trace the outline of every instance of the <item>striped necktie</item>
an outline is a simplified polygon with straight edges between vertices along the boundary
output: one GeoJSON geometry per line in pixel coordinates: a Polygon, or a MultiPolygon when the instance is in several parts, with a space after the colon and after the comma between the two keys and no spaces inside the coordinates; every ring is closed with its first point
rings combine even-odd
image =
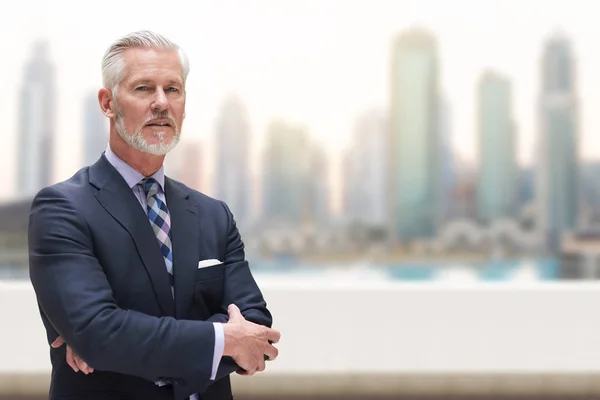
{"type": "Polygon", "coordinates": [[[169,275],[169,280],[172,292],[174,294],[173,258],[173,254],[170,233],[170,216],[166,204],[160,191],[158,182],[153,178],[145,178],[140,182],[143,187],[146,195],[148,216],[151,225],[159,243],[161,252],[165,261],[166,269],[169,275]]]}
{"type": "MultiPolygon", "coordinates": [[[[145,178],[140,182],[146,195],[147,208],[149,221],[157,238],[165,263],[168,274],[172,294],[174,297],[173,255],[170,233],[170,216],[165,201],[163,201],[163,195],[160,191],[158,182],[153,178],[145,178]]],[[[155,381],[156,386],[163,386],[169,384],[165,381],[155,381]]]]}

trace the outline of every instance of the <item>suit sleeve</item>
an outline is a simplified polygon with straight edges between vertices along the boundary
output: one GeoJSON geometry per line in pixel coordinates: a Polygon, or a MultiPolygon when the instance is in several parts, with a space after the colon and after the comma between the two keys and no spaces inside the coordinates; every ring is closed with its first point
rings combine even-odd
{"type": "Polygon", "coordinates": [[[227,238],[224,258],[224,262],[226,270],[225,283],[224,310],[227,310],[228,305],[232,303],[237,305],[245,319],[264,326],[272,327],[272,316],[270,312],[267,308],[266,302],[252,274],[248,263],[245,256],[244,244],[231,211],[225,203],[221,202],[227,217],[227,238]]]}
{"type": "MultiPolygon", "coordinates": [[[[225,293],[221,307],[223,313],[215,314],[207,321],[227,323],[228,319],[227,307],[232,303],[237,305],[245,319],[260,325],[272,327],[272,317],[265,300],[252,274],[248,263],[245,257],[244,244],[233,216],[229,208],[224,202],[220,202],[224,210],[227,221],[226,230],[226,243],[224,259],[224,263],[226,270],[225,274],[224,293],[225,293]]],[[[223,357],[221,361],[217,375],[217,380],[241,368],[229,357],[223,357]]]]}
{"type": "Polygon", "coordinates": [[[167,379],[194,386],[189,389],[202,393],[210,383],[215,336],[213,324],[205,321],[187,321],[166,317],[158,318],[130,310],[121,309],[116,305],[111,288],[102,267],[94,254],[92,238],[88,225],[69,199],[57,187],[50,187],[40,191],[33,200],[29,220],[29,250],[30,276],[41,311],[58,333],[74,350],[78,355],[96,369],[109,371],[141,377],[151,381],[167,379]]]}

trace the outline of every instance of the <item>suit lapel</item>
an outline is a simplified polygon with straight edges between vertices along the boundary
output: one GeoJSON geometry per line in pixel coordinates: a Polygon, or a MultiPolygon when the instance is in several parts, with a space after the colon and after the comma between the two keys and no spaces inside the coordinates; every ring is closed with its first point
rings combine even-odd
{"type": "Polygon", "coordinates": [[[191,304],[194,292],[195,278],[199,256],[200,230],[195,204],[189,198],[190,193],[174,183],[171,179],[165,177],[165,186],[166,200],[171,219],[171,232],[173,248],[173,266],[175,286],[175,309],[177,318],[185,318],[191,304]]]}
{"type": "Polygon", "coordinates": [[[99,202],[113,218],[119,222],[130,234],[151,280],[157,299],[164,316],[174,316],[174,303],[163,257],[157,244],[157,239],[149,223],[148,218],[132,191],[122,177],[110,164],[103,155],[100,160],[90,168],[90,183],[99,189],[96,193],[96,197],[99,202]]]}

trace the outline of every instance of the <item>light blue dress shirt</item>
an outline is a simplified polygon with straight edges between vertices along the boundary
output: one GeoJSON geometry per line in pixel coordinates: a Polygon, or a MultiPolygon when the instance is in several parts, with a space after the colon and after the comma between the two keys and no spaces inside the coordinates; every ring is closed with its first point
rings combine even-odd
{"type": "MultiPolygon", "coordinates": [[[[146,177],[118,157],[111,149],[109,144],[105,152],[105,156],[109,162],[121,175],[132,190],[147,215],[147,207],[146,196],[142,186],[137,184],[146,177]]],[[[224,331],[221,323],[213,323],[215,334],[215,344],[211,380],[215,379],[220,361],[224,350],[224,331]]],[[[164,192],[164,167],[161,167],[152,177],[158,182],[160,187],[159,192],[159,196],[166,205],[166,200],[164,192]]],[[[189,398],[193,400],[198,398],[195,394],[189,398]]],[[[173,251],[182,251],[174,248],[173,251]]]]}

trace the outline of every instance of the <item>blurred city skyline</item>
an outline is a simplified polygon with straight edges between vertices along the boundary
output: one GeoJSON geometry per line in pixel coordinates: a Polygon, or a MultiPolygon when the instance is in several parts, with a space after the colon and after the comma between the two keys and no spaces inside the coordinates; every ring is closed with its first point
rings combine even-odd
{"type": "MultiPolygon", "coordinates": [[[[591,317],[600,274],[600,111],[600,52],[596,43],[600,28],[592,0],[548,0],[543,2],[510,0],[288,0],[114,1],[23,0],[12,2],[0,27],[1,76],[0,119],[5,123],[0,167],[5,172],[0,202],[0,302],[8,322],[0,332],[11,347],[0,361],[0,391],[45,392],[49,369],[44,366],[48,348],[29,281],[28,217],[33,194],[42,186],[63,180],[99,158],[108,139],[108,121],[100,112],[96,96],[101,84],[100,60],[110,42],[129,32],[146,29],[166,35],[184,48],[191,62],[181,143],[166,157],[165,174],[228,203],[244,241],[244,257],[274,310],[278,327],[287,337],[273,379],[238,387],[236,396],[272,394],[274,385],[288,393],[316,396],[322,393],[371,397],[389,392],[472,394],[588,394],[595,390],[590,373],[600,371],[595,341],[600,325],[591,317]],[[374,319],[392,319],[378,341],[387,352],[375,360],[368,341],[359,346],[369,327],[353,316],[365,314],[374,319]],[[334,340],[323,340],[309,321],[316,321],[334,340]],[[389,318],[383,303],[392,304],[401,318],[389,318]],[[331,316],[331,309],[348,311],[331,316]]],[[[89,254],[102,238],[93,230],[89,254]]]]}
{"type": "MultiPolygon", "coordinates": [[[[449,130],[453,149],[462,160],[476,164],[477,122],[477,82],[487,70],[496,71],[509,80],[512,90],[512,113],[517,135],[517,159],[520,164],[531,164],[538,133],[537,110],[541,76],[541,54],[545,42],[559,29],[572,44],[576,73],[576,92],[579,102],[580,144],[582,160],[600,158],[599,138],[593,138],[599,124],[593,112],[600,76],[591,72],[600,68],[600,60],[594,48],[595,27],[590,7],[581,2],[553,2],[538,10],[534,5],[515,2],[453,2],[452,7],[442,2],[359,2],[353,3],[277,2],[206,2],[195,6],[195,23],[187,13],[172,19],[145,14],[143,23],[134,19],[136,3],[102,7],[91,4],[90,19],[65,19],[60,12],[70,5],[59,1],[49,5],[28,1],[15,5],[29,11],[26,21],[20,13],[0,29],[3,36],[18,35],[23,40],[0,43],[3,54],[14,54],[10,64],[2,66],[9,94],[0,99],[1,118],[8,122],[5,154],[0,165],[7,174],[7,184],[1,198],[15,195],[18,134],[18,91],[23,82],[23,67],[31,55],[34,42],[47,34],[49,45],[49,61],[56,67],[55,164],[54,180],[65,179],[83,164],[84,100],[100,86],[99,62],[108,44],[120,35],[133,30],[147,28],[166,34],[181,45],[191,58],[187,111],[181,147],[196,139],[202,140],[204,174],[209,180],[214,172],[214,139],[219,111],[229,96],[236,95],[247,110],[252,147],[252,175],[258,175],[257,154],[262,153],[268,126],[274,120],[282,119],[305,126],[309,135],[325,146],[335,177],[340,175],[339,161],[360,118],[366,111],[389,108],[389,78],[392,43],[395,37],[411,27],[421,27],[431,32],[437,41],[441,94],[449,109],[449,130]],[[110,23],[102,23],[103,16],[116,9],[123,11],[107,19],[110,23]],[[470,11],[462,14],[459,6],[463,6],[470,11]]],[[[339,189],[334,186],[332,196],[339,205],[339,189]]]]}

